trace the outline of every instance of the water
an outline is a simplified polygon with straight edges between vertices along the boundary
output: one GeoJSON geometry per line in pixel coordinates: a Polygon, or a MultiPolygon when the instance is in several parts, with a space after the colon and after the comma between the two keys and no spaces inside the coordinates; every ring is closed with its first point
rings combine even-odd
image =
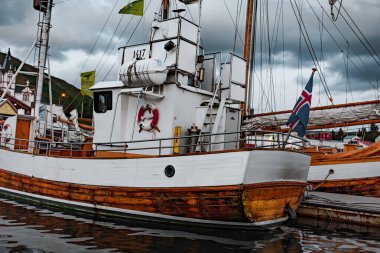
{"type": "Polygon", "coordinates": [[[260,252],[264,253],[301,252],[380,252],[380,229],[356,226],[348,224],[339,225],[315,220],[301,220],[296,224],[288,224],[272,231],[258,231],[252,232],[193,229],[182,227],[165,227],[155,224],[143,224],[123,221],[113,222],[88,216],[69,213],[23,203],[19,201],[0,198],[0,252],[34,252],[38,253],[47,252],[139,252],[192,253],[203,252],[211,253],[218,252],[260,252]]]}

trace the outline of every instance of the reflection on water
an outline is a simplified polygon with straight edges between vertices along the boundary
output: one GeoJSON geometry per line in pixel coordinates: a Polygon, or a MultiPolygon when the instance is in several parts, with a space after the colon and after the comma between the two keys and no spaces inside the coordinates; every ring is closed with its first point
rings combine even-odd
{"type": "Polygon", "coordinates": [[[75,215],[50,209],[46,209],[3,198],[0,201],[0,252],[137,252],[186,252],[190,253],[201,252],[211,253],[216,252],[258,252],[265,253],[298,252],[380,252],[380,235],[379,230],[368,230],[355,233],[348,227],[340,228],[324,223],[311,224],[308,220],[301,221],[303,225],[298,224],[285,226],[272,231],[258,231],[252,232],[193,229],[181,227],[165,227],[161,225],[126,222],[111,222],[90,217],[75,215]],[[318,225],[322,228],[314,228],[318,225]]]}

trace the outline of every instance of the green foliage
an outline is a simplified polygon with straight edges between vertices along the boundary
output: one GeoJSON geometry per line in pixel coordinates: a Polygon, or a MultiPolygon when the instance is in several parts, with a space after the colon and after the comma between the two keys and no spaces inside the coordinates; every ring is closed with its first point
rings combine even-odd
{"type": "Polygon", "coordinates": [[[379,127],[375,124],[371,124],[370,126],[370,130],[368,133],[366,130],[364,138],[365,141],[375,142],[376,138],[380,135],[379,131],[379,127]]]}

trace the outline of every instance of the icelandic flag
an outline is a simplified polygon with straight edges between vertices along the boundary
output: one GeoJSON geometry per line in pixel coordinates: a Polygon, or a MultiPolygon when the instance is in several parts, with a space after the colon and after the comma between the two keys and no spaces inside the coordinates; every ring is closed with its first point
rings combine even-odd
{"type": "Polygon", "coordinates": [[[301,95],[297,101],[297,102],[293,109],[292,113],[287,122],[287,126],[292,130],[297,132],[299,137],[304,137],[306,133],[307,127],[309,120],[309,115],[311,104],[313,84],[313,78],[315,70],[313,68],[313,72],[306,86],[302,92],[301,95]]]}

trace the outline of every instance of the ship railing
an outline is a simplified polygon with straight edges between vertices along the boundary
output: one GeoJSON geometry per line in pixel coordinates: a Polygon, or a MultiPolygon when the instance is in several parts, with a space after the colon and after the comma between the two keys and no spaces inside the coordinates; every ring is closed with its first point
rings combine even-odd
{"type": "Polygon", "coordinates": [[[110,152],[114,154],[129,154],[144,155],[160,156],[167,155],[180,155],[192,153],[204,153],[209,151],[208,147],[213,147],[210,152],[217,152],[247,149],[274,149],[279,150],[284,149],[301,151],[305,148],[307,141],[304,139],[293,135],[286,143],[286,134],[282,133],[256,130],[257,131],[245,131],[222,133],[193,135],[168,138],[128,141],[124,142],[54,142],[48,139],[41,138],[38,140],[28,140],[15,138],[11,139],[0,138],[0,148],[6,148],[21,152],[27,152],[39,155],[66,157],[97,157],[102,152],[110,152]],[[209,136],[215,136],[213,143],[197,141],[209,136]]]}

